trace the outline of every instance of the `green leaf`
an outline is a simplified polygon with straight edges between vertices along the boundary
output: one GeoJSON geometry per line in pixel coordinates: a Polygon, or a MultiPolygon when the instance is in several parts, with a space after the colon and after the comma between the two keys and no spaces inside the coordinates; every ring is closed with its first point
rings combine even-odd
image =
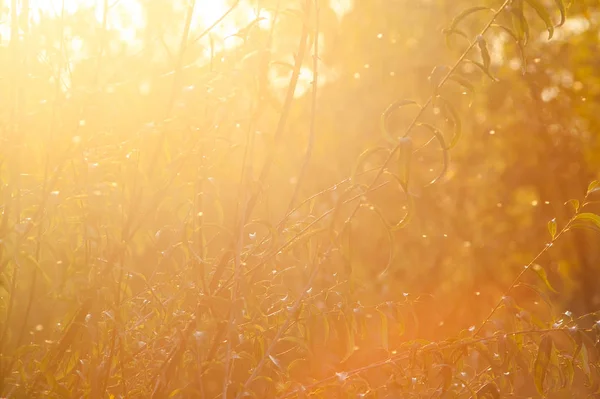
{"type": "MultiPolygon", "coordinates": [[[[369,157],[374,154],[378,152],[386,152],[386,155],[389,154],[389,150],[385,147],[372,147],[367,149],[360,154],[352,170],[350,179],[353,183],[355,180],[357,175],[361,172],[360,168],[367,159],[369,157]]],[[[389,136],[389,140],[393,142],[395,140],[389,136]]]]}
{"type": "Polygon", "coordinates": [[[551,20],[548,12],[545,7],[541,4],[539,0],[525,0],[536,12],[540,18],[544,21],[549,34],[548,39],[552,38],[554,31],[554,25],[551,20]]]}
{"type": "Polygon", "coordinates": [[[552,292],[557,293],[557,291],[553,288],[548,279],[544,268],[538,264],[532,264],[531,268],[540,278],[545,284],[547,288],[551,290],[552,292]]]}
{"type": "Polygon", "coordinates": [[[565,381],[563,385],[563,388],[567,387],[568,389],[572,386],[574,378],[574,374],[575,374],[573,365],[571,361],[565,361],[565,366],[563,371],[565,376],[565,381]]]}
{"type": "Polygon", "coordinates": [[[295,344],[298,346],[297,350],[301,348],[306,352],[310,352],[310,350],[307,344],[303,339],[293,336],[287,336],[279,339],[279,342],[289,342],[295,344]]]}
{"type": "Polygon", "coordinates": [[[382,346],[386,351],[389,350],[389,346],[388,335],[389,335],[388,322],[387,316],[380,309],[376,309],[380,316],[381,322],[381,342],[382,346]]]}
{"type": "Polygon", "coordinates": [[[483,66],[486,71],[489,71],[489,68],[491,63],[491,59],[488,48],[487,47],[487,43],[485,39],[482,35],[478,35],[476,41],[477,39],[477,44],[481,54],[482,62],[483,66]]]}
{"type": "Polygon", "coordinates": [[[597,215],[592,213],[579,213],[581,214],[577,214],[574,218],[573,221],[581,221],[588,222],[592,223],[593,227],[600,228],[600,216],[597,215]]]}
{"type": "Polygon", "coordinates": [[[439,65],[434,67],[429,76],[428,79],[434,91],[437,91],[440,85],[444,80],[450,71],[450,67],[447,65],[439,65]]]}
{"type": "Polygon", "coordinates": [[[524,287],[536,293],[548,306],[551,311],[554,307],[552,302],[545,291],[536,286],[521,282],[514,287],[524,287]]]}
{"type": "Polygon", "coordinates": [[[468,59],[465,59],[465,62],[469,62],[475,65],[476,66],[493,81],[500,81],[492,75],[488,69],[486,69],[482,63],[468,59]]]}
{"type": "Polygon", "coordinates": [[[564,2],[564,0],[555,0],[555,2],[559,10],[561,15],[561,19],[559,24],[556,26],[561,26],[565,23],[566,19],[566,8],[564,2]]]}
{"type": "Polygon", "coordinates": [[[493,24],[490,26],[497,28],[499,28],[505,31],[514,41],[518,43],[519,42],[519,38],[517,34],[511,29],[503,25],[497,24],[493,24]]]}
{"type": "Polygon", "coordinates": [[[449,149],[454,148],[460,139],[462,134],[462,122],[460,116],[451,102],[442,97],[437,98],[442,101],[444,105],[444,108],[449,115],[452,120],[454,124],[454,134],[451,140],[449,145],[444,148],[449,149]]]}
{"type": "Polygon", "coordinates": [[[420,107],[418,103],[412,100],[405,99],[399,100],[394,102],[387,107],[382,114],[380,121],[380,129],[384,137],[393,142],[394,140],[391,135],[388,123],[388,120],[391,114],[396,110],[402,107],[409,105],[416,105],[420,107]]]}
{"type": "Polygon", "coordinates": [[[274,355],[269,355],[268,357],[271,361],[278,369],[283,370],[281,365],[278,359],[273,356],[274,355]]]}
{"type": "Polygon", "coordinates": [[[554,218],[548,222],[548,229],[550,234],[552,238],[552,240],[554,240],[556,236],[557,230],[556,218],[554,218]]]}
{"type": "Polygon", "coordinates": [[[496,384],[492,382],[485,384],[481,389],[477,390],[476,396],[477,398],[481,398],[500,399],[500,393],[498,388],[496,384]]]}
{"type": "Polygon", "coordinates": [[[578,212],[580,204],[578,200],[574,199],[568,200],[570,201],[565,202],[565,206],[567,203],[569,204],[573,207],[575,212],[578,212]]]}
{"type": "Polygon", "coordinates": [[[458,75],[451,75],[448,79],[448,80],[456,82],[467,90],[467,91],[463,93],[465,94],[469,93],[470,95],[469,107],[471,107],[473,100],[473,95],[475,92],[475,87],[470,81],[463,77],[458,75]]]}
{"type": "Polygon", "coordinates": [[[592,181],[589,185],[586,193],[586,197],[592,193],[596,191],[600,190],[600,182],[598,181],[592,181]]]}
{"type": "Polygon", "coordinates": [[[516,20],[516,23],[513,22],[516,26],[521,45],[524,45],[528,42],[529,36],[529,26],[523,12],[523,0],[514,0],[511,10],[515,20],[516,20]]]}
{"type": "MultiPolygon", "coordinates": [[[[427,186],[434,184],[444,177],[447,171],[449,163],[448,149],[452,147],[446,145],[444,138],[442,134],[438,129],[431,125],[426,123],[419,124],[419,125],[427,128],[432,131],[432,132],[439,143],[441,148],[443,152],[443,165],[442,169],[438,175],[427,184],[427,186]]],[[[453,140],[453,142],[457,140],[456,131],[453,140]]],[[[460,120],[459,119],[459,124],[458,129],[460,129],[460,120]]],[[[458,135],[460,135],[460,130],[459,131],[458,135]]],[[[458,117],[457,115],[454,116],[458,117]]]]}
{"type": "Polygon", "coordinates": [[[553,345],[553,342],[550,336],[546,334],[542,337],[539,348],[537,356],[535,360],[533,373],[534,375],[534,381],[539,394],[543,396],[544,394],[543,384],[547,373],[551,358],[551,354],[553,345]]]}
{"type": "Polygon", "coordinates": [[[461,21],[468,16],[479,11],[487,10],[491,10],[490,8],[482,6],[475,6],[477,7],[472,7],[465,10],[464,10],[455,17],[452,22],[448,30],[454,30],[461,21]]]}
{"type": "Polygon", "coordinates": [[[591,230],[600,233],[600,228],[593,224],[582,222],[573,222],[569,225],[569,229],[573,229],[578,228],[591,230]]]}
{"type": "Polygon", "coordinates": [[[583,344],[579,355],[579,359],[581,363],[582,369],[587,377],[588,377],[588,382],[590,382],[591,384],[592,378],[589,357],[587,348],[585,344],[583,344]]]}
{"type": "Polygon", "coordinates": [[[470,40],[467,34],[457,29],[451,29],[447,28],[449,29],[445,29],[441,32],[445,34],[446,47],[447,46],[448,48],[452,48],[450,41],[451,35],[456,34],[462,37],[468,41],[470,41],[470,40]]]}
{"type": "Polygon", "coordinates": [[[475,91],[474,85],[469,81],[463,77],[458,75],[451,75],[448,79],[456,82],[471,92],[475,91]]]}

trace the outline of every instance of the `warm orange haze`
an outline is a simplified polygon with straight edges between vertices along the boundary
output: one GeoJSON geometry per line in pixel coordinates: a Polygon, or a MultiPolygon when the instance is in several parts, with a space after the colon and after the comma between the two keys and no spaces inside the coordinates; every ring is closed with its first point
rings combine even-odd
{"type": "Polygon", "coordinates": [[[600,96],[600,4],[589,0],[0,0],[0,398],[592,398],[600,395],[600,115],[598,107],[600,96]]]}

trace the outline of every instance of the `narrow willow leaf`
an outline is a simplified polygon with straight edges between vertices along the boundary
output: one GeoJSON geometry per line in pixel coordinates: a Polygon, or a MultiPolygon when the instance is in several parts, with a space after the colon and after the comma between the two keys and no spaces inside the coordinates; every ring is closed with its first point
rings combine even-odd
{"type": "Polygon", "coordinates": [[[589,356],[587,348],[588,347],[584,344],[583,344],[580,352],[579,359],[581,363],[582,369],[587,377],[588,377],[588,381],[591,385],[592,380],[592,376],[591,372],[589,356]]]}
{"type": "Polygon", "coordinates": [[[573,220],[576,221],[583,221],[592,223],[593,227],[600,228],[600,216],[592,213],[580,213],[575,216],[573,220]]]}
{"type": "Polygon", "coordinates": [[[305,351],[309,352],[310,350],[307,344],[303,339],[293,336],[287,336],[279,339],[279,342],[288,342],[296,344],[299,348],[296,349],[302,348],[305,351]]]}
{"type": "Polygon", "coordinates": [[[329,342],[330,332],[330,328],[329,319],[327,315],[325,315],[327,314],[323,315],[323,343],[326,344],[329,342]]]}
{"type": "Polygon", "coordinates": [[[596,191],[600,190],[600,182],[598,181],[592,181],[589,185],[586,193],[586,197],[592,193],[596,191]]]}
{"type": "Polygon", "coordinates": [[[579,201],[575,199],[568,200],[570,201],[565,202],[565,206],[567,203],[569,204],[573,207],[575,212],[578,212],[580,205],[579,201]]]}
{"type": "Polygon", "coordinates": [[[515,0],[513,3],[511,8],[514,19],[514,24],[518,33],[521,45],[526,45],[529,39],[529,26],[523,12],[523,0],[515,0]]]}
{"type": "Polygon", "coordinates": [[[550,336],[546,334],[542,338],[540,343],[538,352],[537,356],[535,360],[533,373],[534,375],[534,382],[539,394],[543,396],[544,392],[543,384],[547,373],[551,358],[551,354],[553,345],[553,342],[550,336]]]}
{"type": "Polygon", "coordinates": [[[490,26],[497,28],[499,28],[505,31],[515,42],[519,42],[519,38],[517,34],[511,29],[503,25],[497,24],[493,24],[490,26]]]}
{"type": "Polygon", "coordinates": [[[470,108],[471,107],[473,103],[475,90],[475,86],[468,80],[465,78],[461,76],[455,75],[453,75],[448,78],[449,81],[453,81],[460,85],[461,86],[467,90],[462,93],[464,94],[468,94],[469,96],[469,102],[468,107],[470,108]]]}
{"type": "Polygon", "coordinates": [[[491,63],[491,59],[488,48],[487,47],[487,43],[485,39],[482,35],[478,35],[476,41],[477,39],[477,44],[481,54],[482,59],[482,63],[486,71],[489,71],[489,68],[491,63]]]}
{"type": "MultiPolygon", "coordinates": [[[[409,200],[407,208],[408,208],[407,213],[399,222],[394,225],[390,224],[386,219],[382,212],[377,206],[371,205],[366,206],[366,208],[376,213],[387,229],[389,231],[388,236],[392,236],[392,232],[397,230],[403,227],[407,224],[408,220],[411,215],[413,206],[411,200],[412,196],[405,190],[407,197],[409,200]]],[[[406,187],[397,175],[387,172],[398,182],[403,189],[406,187]]],[[[388,271],[384,269],[381,273],[384,274],[388,271]]]]}
{"type": "Polygon", "coordinates": [[[539,0],[525,0],[536,12],[538,15],[544,22],[549,33],[548,40],[552,38],[554,31],[554,25],[551,20],[547,9],[543,6],[539,0]]]}
{"type": "Polygon", "coordinates": [[[444,148],[449,149],[454,148],[460,139],[462,135],[462,122],[460,117],[453,104],[449,101],[442,97],[437,98],[442,101],[444,105],[444,109],[450,117],[454,125],[454,133],[449,145],[444,148]]]}
{"type": "Polygon", "coordinates": [[[461,76],[455,75],[451,75],[448,79],[457,83],[462,86],[470,92],[472,93],[476,90],[474,86],[470,81],[465,78],[461,76]]]}
{"type": "Polygon", "coordinates": [[[556,218],[554,218],[548,222],[548,229],[553,241],[555,239],[557,231],[557,227],[556,218]]]}
{"type": "Polygon", "coordinates": [[[500,399],[500,392],[496,384],[492,382],[490,382],[483,386],[482,388],[477,391],[476,396],[477,398],[481,398],[500,399]]]}
{"type": "Polygon", "coordinates": [[[409,105],[417,105],[420,107],[418,103],[412,100],[402,99],[404,100],[399,100],[389,105],[384,111],[380,119],[380,129],[384,137],[390,140],[394,140],[391,134],[389,129],[388,120],[391,114],[396,110],[402,107],[409,105]]]}
{"type": "Polygon", "coordinates": [[[24,252],[21,252],[20,256],[23,256],[25,260],[31,264],[43,277],[46,283],[50,284],[52,280],[51,279],[45,271],[40,265],[38,261],[31,255],[24,252]]]}
{"type": "Polygon", "coordinates": [[[487,10],[491,10],[490,8],[482,6],[475,6],[477,7],[472,7],[465,10],[464,10],[455,17],[451,23],[449,30],[451,30],[455,29],[460,22],[465,18],[470,15],[479,11],[487,10]]]}
{"type": "Polygon", "coordinates": [[[389,350],[389,343],[388,338],[389,334],[388,321],[387,316],[380,309],[376,309],[380,316],[381,322],[381,342],[382,346],[386,351],[389,350]]]}
{"type": "MultiPolygon", "coordinates": [[[[437,128],[431,125],[426,123],[419,124],[419,125],[427,128],[432,131],[432,132],[439,143],[441,148],[443,152],[443,165],[442,169],[438,175],[431,181],[426,185],[428,186],[434,184],[444,177],[447,171],[449,163],[449,154],[448,149],[452,147],[446,145],[446,143],[442,134],[437,128]]],[[[453,138],[453,142],[456,138],[456,130],[453,138]]],[[[454,116],[459,117],[455,113],[454,116]]],[[[460,124],[457,128],[460,129],[460,124]]]]}
{"type": "Polygon", "coordinates": [[[552,292],[557,293],[557,291],[553,288],[548,279],[544,268],[538,264],[535,264],[531,267],[545,284],[547,288],[551,290],[552,292]]]}
{"type": "Polygon", "coordinates": [[[279,361],[272,355],[270,355],[268,356],[271,361],[278,369],[283,370],[281,365],[279,361]]]}
{"type": "Polygon", "coordinates": [[[565,376],[565,381],[562,388],[571,388],[571,387],[573,383],[575,373],[573,365],[571,361],[565,361],[565,366],[563,371],[565,376]]]}
{"type": "Polygon", "coordinates": [[[518,283],[515,287],[524,287],[534,292],[547,304],[549,309],[551,310],[555,309],[552,302],[545,291],[544,291],[540,288],[536,286],[521,282],[522,283],[518,283]]]}
{"type": "MultiPolygon", "coordinates": [[[[369,148],[362,152],[359,156],[353,168],[349,179],[353,182],[356,180],[356,175],[361,172],[360,168],[366,161],[370,156],[378,152],[384,152],[389,153],[389,150],[385,147],[375,147],[369,148]]],[[[393,141],[393,140],[390,136],[390,140],[393,141]]]]}
{"type": "Polygon", "coordinates": [[[344,358],[342,362],[346,361],[356,350],[355,338],[354,325],[354,318],[351,314],[350,318],[350,322],[344,322],[344,325],[346,333],[346,353],[344,358]]]}
{"type": "Polygon", "coordinates": [[[499,81],[498,79],[491,74],[489,70],[485,68],[483,64],[479,62],[471,60],[472,59],[465,59],[466,62],[469,62],[476,66],[486,75],[492,80],[496,82],[499,81]]]}
{"type": "Polygon", "coordinates": [[[555,0],[555,2],[559,10],[561,15],[561,19],[559,24],[557,26],[559,27],[563,25],[565,23],[566,19],[566,8],[564,2],[564,0],[555,0]]]}
{"type": "Polygon", "coordinates": [[[451,68],[447,65],[438,65],[433,68],[428,78],[429,81],[434,91],[438,90],[439,86],[444,80],[451,68]]]}
{"type": "Polygon", "coordinates": [[[600,227],[596,226],[595,224],[591,224],[586,222],[579,222],[575,221],[575,222],[570,223],[569,228],[571,229],[578,228],[590,230],[600,233],[600,227]]]}
{"type": "MultiPolygon", "coordinates": [[[[297,358],[293,360],[292,360],[287,367],[287,372],[291,374],[292,373],[297,369],[302,372],[305,371],[309,363],[306,359],[302,358],[297,358]]],[[[269,377],[264,377],[267,378],[269,377]]]]}
{"type": "Polygon", "coordinates": [[[442,31],[443,34],[444,32],[446,45],[448,48],[452,48],[450,41],[450,39],[454,34],[458,35],[462,37],[466,40],[468,41],[470,40],[467,34],[457,29],[451,29],[447,28],[442,31]]]}
{"type": "Polygon", "coordinates": [[[583,339],[582,332],[578,330],[577,330],[574,335],[575,345],[576,346],[572,356],[572,360],[575,360],[579,355],[583,346],[583,339]]]}

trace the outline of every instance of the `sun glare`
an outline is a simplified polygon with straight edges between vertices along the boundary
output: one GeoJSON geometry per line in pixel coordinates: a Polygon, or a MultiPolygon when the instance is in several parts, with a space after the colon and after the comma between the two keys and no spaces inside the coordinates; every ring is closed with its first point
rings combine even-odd
{"type": "MultiPolygon", "coordinates": [[[[242,0],[236,3],[229,0],[195,0],[188,39],[197,43],[202,49],[194,63],[200,66],[209,62],[212,55],[233,50],[243,44],[244,40],[238,33],[245,28],[252,25],[259,29],[269,30],[274,22],[272,10],[257,7],[257,2],[252,0],[242,0]],[[206,30],[210,30],[210,35],[203,35],[206,30]]],[[[111,42],[109,51],[125,52],[129,54],[135,54],[147,46],[145,33],[148,23],[148,2],[141,0],[109,0],[108,9],[105,16],[105,0],[29,0],[29,22],[31,26],[38,25],[45,18],[58,19],[62,16],[69,17],[79,12],[91,12],[96,23],[100,26],[105,22],[106,29],[119,39],[119,42],[111,42]]],[[[89,53],[90,45],[67,28],[64,39],[69,50],[69,68],[73,68],[79,62],[94,55],[89,53]]],[[[7,46],[11,39],[11,6],[6,4],[0,11],[0,45],[7,46]]],[[[172,52],[177,51],[184,23],[183,17],[180,21],[175,21],[176,30],[172,32],[165,32],[163,39],[172,52]]],[[[350,12],[354,4],[354,0],[329,0],[329,5],[339,18],[350,12]]],[[[305,94],[309,88],[312,80],[312,71],[309,65],[303,67],[296,95],[300,96],[305,94]]],[[[272,86],[277,89],[286,87],[290,75],[279,71],[270,71],[269,75],[272,86]]],[[[173,0],[170,4],[179,15],[185,15],[191,3],[187,0],[173,0]]],[[[283,51],[279,61],[292,59],[289,48],[281,48],[275,43],[276,51],[283,51]]],[[[324,66],[321,72],[319,83],[322,84],[333,79],[324,66]]],[[[45,60],[48,56],[43,50],[37,57],[45,60]]],[[[68,81],[69,71],[64,71],[64,82],[68,81]]]]}

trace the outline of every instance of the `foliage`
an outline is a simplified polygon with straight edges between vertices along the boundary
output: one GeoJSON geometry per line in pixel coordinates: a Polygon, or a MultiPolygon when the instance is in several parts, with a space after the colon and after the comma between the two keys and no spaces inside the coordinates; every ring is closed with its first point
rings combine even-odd
{"type": "Polygon", "coordinates": [[[123,21],[136,18],[106,0],[70,13],[64,0],[53,16],[36,17],[28,1],[1,4],[9,35],[0,48],[2,146],[0,152],[0,395],[10,397],[325,397],[497,398],[502,397],[591,397],[600,391],[598,261],[598,166],[598,54],[591,48],[598,35],[597,3],[527,0],[390,2],[362,1],[342,16],[334,1],[300,0],[250,2],[260,12],[249,20],[237,12],[249,2],[232,1],[206,26],[196,24],[203,2],[138,2],[147,19],[143,29],[131,35],[123,21]],[[243,21],[234,35],[219,36],[216,32],[227,20],[243,21]]]}

